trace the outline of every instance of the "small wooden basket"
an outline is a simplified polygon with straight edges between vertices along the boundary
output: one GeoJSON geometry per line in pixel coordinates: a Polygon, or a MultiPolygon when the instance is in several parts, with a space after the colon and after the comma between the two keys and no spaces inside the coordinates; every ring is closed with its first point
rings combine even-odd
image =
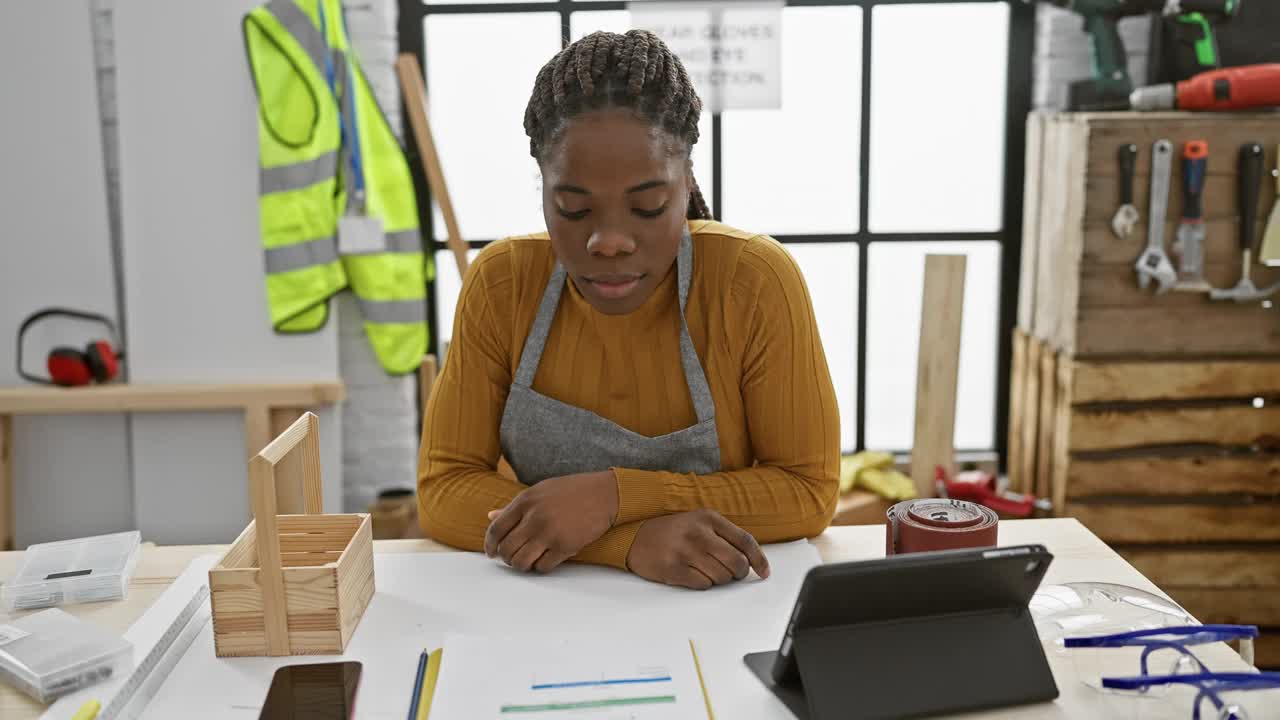
{"type": "Polygon", "coordinates": [[[216,656],[266,656],[343,653],[374,592],[371,520],[369,514],[323,514],[317,415],[307,412],[249,461],[250,497],[254,518],[209,575],[216,656]],[[277,479],[285,486],[302,488],[306,515],[277,515],[277,479]],[[300,461],[289,454],[301,445],[300,461]]]}

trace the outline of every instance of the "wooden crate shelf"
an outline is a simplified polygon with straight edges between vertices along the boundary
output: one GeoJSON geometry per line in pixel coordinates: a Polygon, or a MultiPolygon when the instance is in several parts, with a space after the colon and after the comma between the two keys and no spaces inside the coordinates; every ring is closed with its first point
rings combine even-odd
{"type": "MultiPolygon", "coordinates": [[[[1203,199],[1206,233],[1204,250],[1206,279],[1217,287],[1232,287],[1239,278],[1237,154],[1242,143],[1259,142],[1264,149],[1264,168],[1275,168],[1280,129],[1275,114],[1117,113],[1068,113],[1034,112],[1028,118],[1022,257],[1017,325],[1055,351],[1077,358],[1280,356],[1280,314],[1258,303],[1243,304],[1210,300],[1203,294],[1172,292],[1157,296],[1138,287],[1133,265],[1144,250],[1148,231],[1151,146],[1160,137],[1172,141],[1175,151],[1165,226],[1165,248],[1176,265],[1171,249],[1182,207],[1181,147],[1187,140],[1206,139],[1210,151],[1203,199]],[[1128,142],[1138,146],[1134,200],[1141,217],[1130,238],[1122,240],[1113,235],[1109,224],[1119,202],[1117,149],[1128,142]]],[[[1264,172],[1254,239],[1256,245],[1276,196],[1274,179],[1264,172]]],[[[1255,262],[1250,275],[1259,288],[1280,281],[1280,268],[1269,268],[1255,262]]]]}

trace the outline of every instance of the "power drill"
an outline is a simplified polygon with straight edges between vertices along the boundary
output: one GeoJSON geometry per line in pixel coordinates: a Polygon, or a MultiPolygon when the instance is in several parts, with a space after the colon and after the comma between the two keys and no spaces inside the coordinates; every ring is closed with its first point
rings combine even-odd
{"type": "Polygon", "coordinates": [[[1093,78],[1074,82],[1069,89],[1069,110],[1123,110],[1129,108],[1129,97],[1134,88],[1127,66],[1127,55],[1117,29],[1118,21],[1122,18],[1159,12],[1177,24],[1178,52],[1178,71],[1190,74],[1220,67],[1213,26],[1235,14],[1242,0],[1041,0],[1074,12],[1084,18],[1084,30],[1089,35],[1092,48],[1093,78]]]}

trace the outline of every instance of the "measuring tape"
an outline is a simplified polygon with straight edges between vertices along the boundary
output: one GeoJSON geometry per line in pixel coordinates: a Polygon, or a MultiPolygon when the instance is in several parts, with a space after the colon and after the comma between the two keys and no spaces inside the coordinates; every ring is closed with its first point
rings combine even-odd
{"type": "Polygon", "coordinates": [[[101,720],[131,719],[137,717],[156,694],[193,640],[210,620],[211,612],[206,601],[209,596],[208,585],[201,585],[174,621],[134,670],[100,715],[101,720]]]}
{"type": "Polygon", "coordinates": [[[997,528],[998,518],[995,512],[984,506],[956,499],[931,498],[905,501],[893,505],[887,512],[886,537],[886,555],[948,549],[993,546],[997,545],[997,528]]]}

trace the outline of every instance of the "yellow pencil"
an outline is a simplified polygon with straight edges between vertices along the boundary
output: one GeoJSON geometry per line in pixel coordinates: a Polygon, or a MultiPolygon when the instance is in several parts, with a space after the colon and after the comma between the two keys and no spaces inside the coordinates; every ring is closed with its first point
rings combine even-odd
{"type": "Polygon", "coordinates": [[[424,675],[419,698],[416,720],[428,720],[433,696],[442,656],[442,648],[438,648],[429,655],[424,675]]]}

